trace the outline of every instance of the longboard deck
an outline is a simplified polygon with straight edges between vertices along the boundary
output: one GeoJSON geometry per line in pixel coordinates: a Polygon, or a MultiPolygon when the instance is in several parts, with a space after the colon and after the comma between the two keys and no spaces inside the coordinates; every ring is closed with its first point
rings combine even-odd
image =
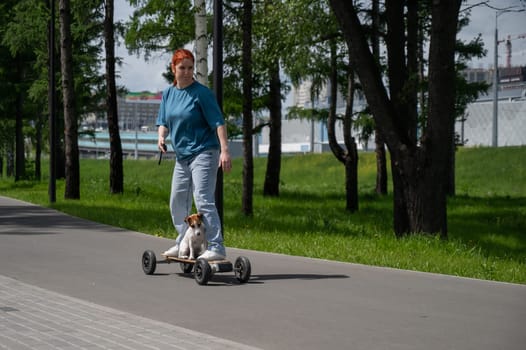
{"type": "MultiPolygon", "coordinates": [[[[196,263],[196,259],[191,259],[175,257],[163,255],[161,253],[161,256],[165,258],[167,260],[184,263],[190,264],[194,264],[196,263]]],[[[207,262],[210,264],[229,263],[230,263],[230,261],[226,259],[221,259],[223,260],[213,260],[207,262]]]]}

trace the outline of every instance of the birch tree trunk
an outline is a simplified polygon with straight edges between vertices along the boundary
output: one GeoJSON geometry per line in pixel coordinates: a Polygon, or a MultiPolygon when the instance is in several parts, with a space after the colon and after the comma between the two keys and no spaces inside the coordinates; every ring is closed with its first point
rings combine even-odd
{"type": "Polygon", "coordinates": [[[208,56],[207,49],[208,45],[207,32],[207,24],[205,0],[194,0],[195,14],[195,38],[196,42],[195,46],[196,66],[196,77],[197,81],[206,86],[208,86],[208,56]]]}

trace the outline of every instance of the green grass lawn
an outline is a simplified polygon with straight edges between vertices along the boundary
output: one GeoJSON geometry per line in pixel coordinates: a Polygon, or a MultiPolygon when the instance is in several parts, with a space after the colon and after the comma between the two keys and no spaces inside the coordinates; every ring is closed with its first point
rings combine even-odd
{"type": "MultiPolygon", "coordinates": [[[[331,154],[284,156],[282,160],[280,198],[267,198],[262,196],[266,158],[255,158],[254,216],[246,218],[241,211],[242,179],[242,159],[235,159],[233,172],[224,176],[224,221],[226,246],[349,262],[526,284],[526,147],[460,149],[457,153],[456,169],[456,196],[448,200],[448,214],[449,239],[445,241],[429,236],[411,236],[400,239],[395,238],[392,228],[392,196],[380,197],[374,194],[376,170],[374,153],[360,153],[359,168],[359,212],[352,214],[345,211],[344,168],[331,154]]],[[[57,181],[57,202],[50,206],[48,200],[48,183],[46,178],[41,182],[15,182],[4,177],[0,182],[0,194],[53,208],[77,216],[108,224],[163,237],[175,237],[168,209],[168,202],[173,161],[164,161],[159,167],[156,160],[124,161],[125,194],[121,195],[109,195],[109,161],[82,159],[81,164],[81,200],[63,200],[64,181],[57,181]]]]}

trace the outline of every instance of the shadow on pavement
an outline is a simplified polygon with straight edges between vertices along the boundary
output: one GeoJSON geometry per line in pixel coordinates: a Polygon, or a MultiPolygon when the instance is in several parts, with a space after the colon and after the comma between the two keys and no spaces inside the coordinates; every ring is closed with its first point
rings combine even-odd
{"type": "Polygon", "coordinates": [[[252,275],[250,281],[255,280],[255,281],[278,280],[294,279],[305,280],[310,280],[331,279],[338,279],[349,278],[349,275],[343,275],[339,274],[335,275],[313,274],[265,274],[261,275],[252,275]]]}
{"type": "Polygon", "coordinates": [[[62,234],[62,233],[46,231],[37,231],[39,232],[33,231],[28,232],[26,231],[19,230],[17,231],[0,231],[0,235],[51,235],[62,234]]]}

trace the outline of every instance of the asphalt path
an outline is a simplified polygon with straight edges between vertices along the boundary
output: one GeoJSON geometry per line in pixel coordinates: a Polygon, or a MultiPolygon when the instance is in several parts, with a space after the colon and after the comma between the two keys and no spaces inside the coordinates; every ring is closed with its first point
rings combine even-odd
{"type": "Polygon", "coordinates": [[[526,342],[526,286],[432,274],[227,248],[228,257],[232,260],[241,255],[249,257],[252,267],[252,276],[247,284],[239,284],[232,273],[216,274],[206,287],[198,285],[191,276],[183,275],[177,264],[158,265],[155,275],[144,275],[141,266],[141,255],[146,248],[160,253],[172,244],[170,240],[108,226],[69,216],[56,211],[0,196],[0,275],[48,291],[157,322],[262,349],[465,349],[524,349],[526,342]]]}

